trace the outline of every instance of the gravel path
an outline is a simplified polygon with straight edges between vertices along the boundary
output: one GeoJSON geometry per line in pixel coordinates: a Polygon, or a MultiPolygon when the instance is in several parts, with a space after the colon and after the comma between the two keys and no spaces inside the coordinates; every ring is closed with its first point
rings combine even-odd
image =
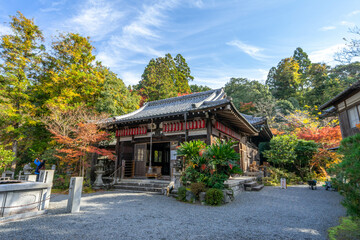
{"type": "Polygon", "coordinates": [[[49,213],[41,217],[0,224],[0,239],[144,239],[267,239],[327,239],[327,229],[332,226],[337,225],[339,216],[345,216],[345,209],[340,205],[341,197],[337,192],[326,191],[322,188],[312,191],[306,186],[295,186],[284,190],[277,187],[265,187],[261,192],[242,192],[233,203],[218,207],[203,206],[178,202],[173,198],[145,193],[135,193],[123,191],[103,192],[92,194],[85,194],[82,199],[81,213],[75,214],[65,214],[67,200],[65,195],[59,195],[53,199],[49,213]]]}

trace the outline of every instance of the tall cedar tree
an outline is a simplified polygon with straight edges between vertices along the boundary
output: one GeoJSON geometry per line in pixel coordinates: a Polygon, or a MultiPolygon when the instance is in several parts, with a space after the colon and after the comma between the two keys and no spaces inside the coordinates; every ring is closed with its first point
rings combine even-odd
{"type": "Polygon", "coordinates": [[[142,78],[138,85],[135,86],[135,89],[139,91],[139,94],[143,97],[143,101],[153,101],[178,96],[178,94],[186,93],[190,93],[190,87],[188,83],[194,78],[189,74],[191,74],[190,69],[184,59],[179,53],[174,60],[170,54],[166,54],[165,58],[161,57],[155,59],[151,59],[149,63],[146,67],[142,76],[142,78]]]}
{"type": "Polygon", "coordinates": [[[98,112],[102,112],[107,113],[111,116],[117,116],[125,114],[133,111],[139,108],[140,101],[141,97],[134,91],[127,88],[122,80],[114,73],[105,67],[100,67],[99,71],[102,71],[105,77],[104,83],[101,87],[100,95],[95,104],[95,107],[98,112]]]}
{"type": "Polygon", "coordinates": [[[22,13],[18,12],[16,16],[12,16],[10,24],[13,33],[8,35],[1,36],[0,43],[0,104],[1,122],[6,125],[2,127],[2,135],[7,137],[1,141],[11,141],[13,150],[15,157],[18,157],[18,143],[25,137],[23,134],[28,126],[36,123],[33,118],[34,116],[34,106],[31,101],[32,89],[40,65],[41,57],[45,47],[40,43],[44,40],[42,33],[34,23],[34,19],[27,19],[22,13]]]}

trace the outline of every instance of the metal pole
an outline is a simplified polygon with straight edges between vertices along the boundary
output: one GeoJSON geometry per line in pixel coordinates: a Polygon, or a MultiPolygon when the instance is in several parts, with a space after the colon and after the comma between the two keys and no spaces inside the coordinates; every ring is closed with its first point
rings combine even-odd
{"type": "Polygon", "coordinates": [[[150,151],[149,162],[149,166],[148,173],[151,173],[152,171],[152,162],[151,164],[152,160],[152,134],[153,136],[152,131],[152,129],[153,119],[151,119],[151,124],[150,129],[151,127],[151,131],[150,134],[151,132],[150,141],[150,151]]]}

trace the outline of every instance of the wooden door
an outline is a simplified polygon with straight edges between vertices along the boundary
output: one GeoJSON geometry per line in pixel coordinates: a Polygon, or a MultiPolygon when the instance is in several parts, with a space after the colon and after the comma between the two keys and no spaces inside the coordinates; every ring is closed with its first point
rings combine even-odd
{"type": "Polygon", "coordinates": [[[134,152],[135,156],[134,155],[135,167],[135,176],[145,176],[146,170],[147,151],[147,144],[145,143],[143,144],[135,144],[134,152]]]}

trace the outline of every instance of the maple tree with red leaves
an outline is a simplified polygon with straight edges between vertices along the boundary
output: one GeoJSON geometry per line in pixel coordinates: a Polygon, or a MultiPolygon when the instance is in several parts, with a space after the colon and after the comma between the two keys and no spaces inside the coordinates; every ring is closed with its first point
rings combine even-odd
{"type": "Polygon", "coordinates": [[[302,128],[298,131],[296,132],[296,136],[300,139],[308,140],[312,140],[316,142],[316,143],[320,143],[324,148],[332,148],[340,145],[340,142],[342,139],[340,128],[340,126],[330,127],[332,126],[324,126],[326,127],[318,128],[302,128]]]}
{"type": "Polygon", "coordinates": [[[62,110],[53,108],[51,109],[52,113],[51,117],[46,118],[47,129],[53,134],[53,139],[57,142],[59,146],[57,149],[58,154],[56,156],[60,160],[67,164],[67,166],[75,172],[79,172],[79,176],[84,176],[86,167],[89,167],[88,154],[91,153],[95,153],[99,155],[106,156],[110,159],[115,160],[114,152],[109,150],[97,147],[97,144],[102,141],[110,141],[110,134],[101,129],[100,119],[104,119],[104,115],[97,114],[83,107],[79,107],[71,110],[62,110]]]}

